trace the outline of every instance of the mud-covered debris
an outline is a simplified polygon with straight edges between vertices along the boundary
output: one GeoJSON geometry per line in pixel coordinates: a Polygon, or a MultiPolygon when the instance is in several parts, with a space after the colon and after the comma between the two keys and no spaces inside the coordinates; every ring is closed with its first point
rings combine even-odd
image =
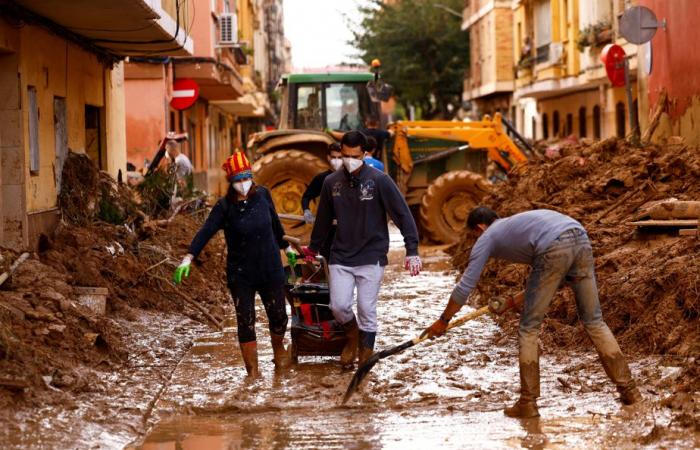
{"type": "MultiPolygon", "coordinates": [[[[542,208],[556,210],[574,217],[586,227],[594,247],[600,296],[604,317],[626,352],[658,353],[697,357],[700,353],[700,267],[697,263],[700,252],[700,240],[660,233],[644,235],[625,223],[651,211],[650,202],[672,198],[684,201],[700,201],[700,150],[682,144],[633,148],[621,140],[611,138],[591,145],[571,144],[559,150],[560,158],[534,161],[514,172],[508,182],[500,185],[482,202],[504,216],[528,210],[542,208]],[[623,202],[611,209],[622,198],[623,202]]],[[[578,320],[572,292],[563,288],[555,297],[544,323],[541,335],[545,347],[572,347],[588,348],[589,343],[578,320]]],[[[523,289],[529,267],[491,260],[485,269],[478,288],[485,299],[495,295],[514,294],[523,289]]],[[[451,249],[453,266],[461,271],[466,267],[468,256],[475,237],[466,232],[461,242],[451,249]]],[[[515,334],[517,316],[512,315],[500,319],[500,324],[515,334]]]]}

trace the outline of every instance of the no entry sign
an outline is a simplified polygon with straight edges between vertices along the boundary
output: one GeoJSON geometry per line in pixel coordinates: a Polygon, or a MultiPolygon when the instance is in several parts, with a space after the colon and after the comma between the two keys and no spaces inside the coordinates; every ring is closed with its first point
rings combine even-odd
{"type": "Polygon", "coordinates": [[[600,56],[601,61],[605,67],[607,75],[613,87],[625,86],[625,60],[626,54],[624,50],[621,46],[614,44],[608,44],[603,49],[600,56]]]}
{"type": "Polygon", "coordinates": [[[173,86],[172,98],[170,103],[172,107],[178,110],[183,110],[188,108],[194,104],[199,94],[199,86],[193,79],[178,79],[174,81],[173,86]]]}

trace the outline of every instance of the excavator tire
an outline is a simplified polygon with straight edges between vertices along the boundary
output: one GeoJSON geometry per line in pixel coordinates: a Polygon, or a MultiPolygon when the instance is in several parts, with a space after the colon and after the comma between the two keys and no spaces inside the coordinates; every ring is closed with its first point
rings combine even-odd
{"type": "Polygon", "coordinates": [[[467,217],[471,209],[478,205],[480,201],[490,190],[491,184],[483,176],[465,170],[447,172],[434,180],[421,200],[419,217],[422,228],[430,239],[437,242],[447,244],[456,242],[461,238],[466,222],[467,217]]]}
{"type": "MultiPolygon", "coordinates": [[[[301,200],[303,194],[313,177],[329,168],[327,162],[307,152],[299,150],[281,150],[266,155],[255,162],[252,167],[257,184],[267,187],[270,191],[278,213],[302,215],[301,200]]],[[[308,235],[312,228],[301,222],[283,219],[282,223],[287,234],[298,237],[308,235]]],[[[311,206],[315,213],[315,206],[311,206]]]]}

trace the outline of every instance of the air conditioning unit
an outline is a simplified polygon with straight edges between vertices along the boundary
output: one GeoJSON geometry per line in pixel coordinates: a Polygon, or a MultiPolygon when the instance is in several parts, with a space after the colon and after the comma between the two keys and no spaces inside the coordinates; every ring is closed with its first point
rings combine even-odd
{"type": "Polygon", "coordinates": [[[223,13],[218,16],[219,28],[219,39],[217,45],[219,47],[232,47],[238,45],[238,25],[237,14],[233,13],[223,13]]]}
{"type": "Polygon", "coordinates": [[[557,64],[561,62],[563,58],[564,54],[564,47],[563,43],[559,42],[554,42],[550,44],[549,57],[549,62],[552,64],[557,64]]]}

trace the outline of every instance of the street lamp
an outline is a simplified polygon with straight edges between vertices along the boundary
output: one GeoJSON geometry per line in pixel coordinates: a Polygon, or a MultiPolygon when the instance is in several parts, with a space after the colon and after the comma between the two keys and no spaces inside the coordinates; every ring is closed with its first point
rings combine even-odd
{"type": "Polygon", "coordinates": [[[459,12],[445,5],[437,3],[432,3],[432,6],[443,10],[454,16],[459,17],[461,20],[463,17],[462,13],[459,12]]]}

